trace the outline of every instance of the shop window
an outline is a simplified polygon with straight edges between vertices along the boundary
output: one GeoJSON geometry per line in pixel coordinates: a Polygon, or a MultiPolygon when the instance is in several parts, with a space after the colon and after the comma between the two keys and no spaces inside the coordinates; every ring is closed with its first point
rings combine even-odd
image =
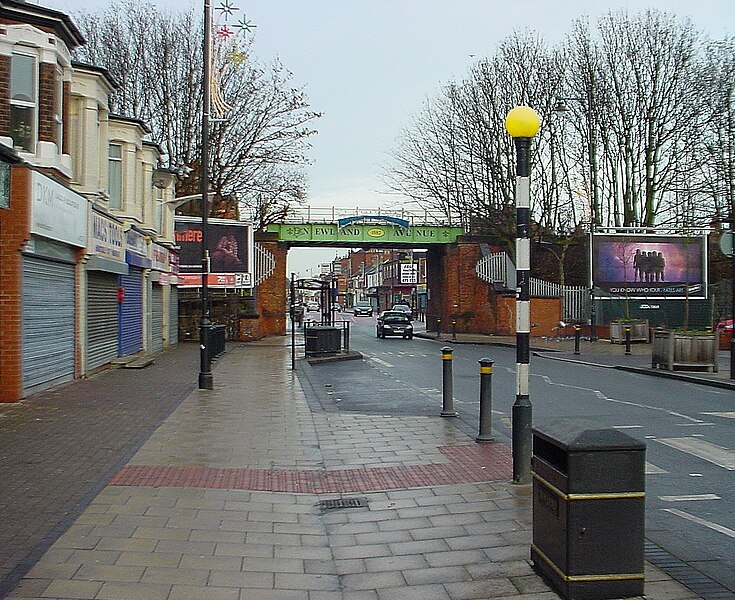
{"type": "Polygon", "coordinates": [[[13,53],[11,58],[10,107],[10,128],[14,146],[28,152],[34,152],[36,140],[37,104],[37,73],[36,58],[25,54],[13,53]]]}

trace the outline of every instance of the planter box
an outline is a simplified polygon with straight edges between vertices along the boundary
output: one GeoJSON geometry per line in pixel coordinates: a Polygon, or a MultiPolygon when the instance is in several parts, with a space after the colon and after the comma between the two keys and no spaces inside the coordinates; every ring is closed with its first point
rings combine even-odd
{"type": "Polygon", "coordinates": [[[652,367],[673,370],[679,369],[686,370],[701,370],[711,372],[718,372],[719,332],[703,333],[682,332],[662,330],[656,330],[653,335],[652,356],[652,367]]]}
{"type": "Polygon", "coordinates": [[[625,333],[625,327],[631,327],[631,342],[636,342],[649,343],[649,324],[648,320],[632,320],[630,321],[612,321],[610,324],[610,339],[611,343],[616,343],[623,344],[626,342],[625,333]]]}

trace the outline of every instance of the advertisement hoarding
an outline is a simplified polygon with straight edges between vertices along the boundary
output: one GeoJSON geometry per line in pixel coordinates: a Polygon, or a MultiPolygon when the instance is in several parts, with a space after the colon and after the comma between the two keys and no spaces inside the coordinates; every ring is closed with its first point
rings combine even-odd
{"type": "MultiPolygon", "coordinates": [[[[253,229],[250,223],[226,219],[208,219],[208,247],[210,260],[208,286],[224,288],[252,288],[253,258],[253,229]]],[[[175,220],[175,238],[180,250],[179,274],[179,287],[197,287],[201,286],[202,234],[201,218],[177,216],[175,220]]]]}
{"type": "Polygon", "coordinates": [[[626,234],[595,234],[592,238],[592,271],[594,288],[604,293],[599,297],[624,297],[637,299],[706,298],[707,282],[706,235],[684,236],[680,235],[626,234]]]}

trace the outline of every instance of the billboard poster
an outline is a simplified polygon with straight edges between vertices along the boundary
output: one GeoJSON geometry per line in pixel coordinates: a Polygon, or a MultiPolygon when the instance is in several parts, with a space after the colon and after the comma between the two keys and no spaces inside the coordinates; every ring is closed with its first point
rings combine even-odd
{"type": "MultiPolygon", "coordinates": [[[[210,261],[208,285],[215,287],[252,287],[253,237],[253,228],[249,223],[223,219],[208,219],[208,245],[210,261]]],[[[201,282],[202,236],[201,218],[177,216],[175,222],[175,240],[180,249],[179,265],[180,279],[184,286],[199,286],[201,282]]]]}
{"type": "Polygon", "coordinates": [[[706,235],[687,236],[642,234],[633,235],[623,234],[602,234],[594,233],[592,247],[592,270],[594,287],[612,297],[622,297],[645,299],[686,298],[707,298],[706,235]]]}

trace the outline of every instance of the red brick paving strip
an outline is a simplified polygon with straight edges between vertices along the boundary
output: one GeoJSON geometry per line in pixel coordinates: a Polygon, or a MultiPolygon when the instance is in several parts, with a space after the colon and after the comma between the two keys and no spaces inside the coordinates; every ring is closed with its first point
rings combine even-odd
{"type": "Polygon", "coordinates": [[[508,481],[512,476],[512,456],[509,446],[502,444],[443,446],[439,450],[450,460],[448,464],[439,463],[407,466],[325,470],[287,469],[183,467],[169,466],[127,465],[116,473],[108,485],[125,486],[171,487],[250,490],[316,494],[337,492],[366,492],[429,486],[492,481],[508,481]]]}

